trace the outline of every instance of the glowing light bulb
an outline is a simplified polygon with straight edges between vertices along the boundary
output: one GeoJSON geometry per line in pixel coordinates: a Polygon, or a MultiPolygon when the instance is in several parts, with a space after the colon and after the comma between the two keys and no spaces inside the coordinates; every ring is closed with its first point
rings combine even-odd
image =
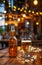
{"type": "Polygon", "coordinates": [[[31,10],[29,10],[29,13],[31,13],[31,10]]]}
{"type": "Polygon", "coordinates": [[[29,25],[29,22],[25,23],[28,25],[29,25]]]}
{"type": "Polygon", "coordinates": [[[23,13],[23,17],[26,17],[25,13],[24,15],[23,13]]]}
{"type": "Polygon", "coordinates": [[[20,10],[20,8],[17,9],[20,10]]]}
{"type": "Polygon", "coordinates": [[[31,12],[34,14],[34,11],[31,12]]]}
{"type": "Polygon", "coordinates": [[[39,22],[36,22],[36,25],[39,25],[39,22]]]}
{"type": "Polygon", "coordinates": [[[40,13],[36,12],[37,15],[40,15],[38,14],[40,13]]]}
{"type": "Polygon", "coordinates": [[[33,1],[34,5],[38,5],[38,1],[36,0],[33,1]]]}
{"type": "Polygon", "coordinates": [[[40,15],[42,15],[42,12],[40,12],[40,15]]]}
{"type": "Polygon", "coordinates": [[[20,21],[20,18],[18,18],[18,21],[20,21]]]}

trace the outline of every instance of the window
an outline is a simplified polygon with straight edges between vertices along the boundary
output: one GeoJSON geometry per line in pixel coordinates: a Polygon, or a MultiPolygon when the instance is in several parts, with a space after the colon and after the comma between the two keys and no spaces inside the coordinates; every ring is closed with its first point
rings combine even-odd
{"type": "Polygon", "coordinates": [[[1,3],[0,4],[0,26],[4,26],[5,22],[5,15],[3,14],[5,9],[5,4],[1,3]]]}

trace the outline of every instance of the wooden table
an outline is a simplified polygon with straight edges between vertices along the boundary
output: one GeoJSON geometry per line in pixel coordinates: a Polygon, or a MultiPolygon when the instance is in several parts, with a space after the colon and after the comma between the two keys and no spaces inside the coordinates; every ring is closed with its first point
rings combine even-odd
{"type": "MultiPolygon", "coordinates": [[[[35,61],[31,63],[31,62],[26,63],[26,58],[23,62],[22,58],[21,60],[17,57],[15,58],[9,57],[9,52],[8,51],[9,49],[7,47],[6,49],[0,50],[0,53],[2,53],[2,55],[0,55],[0,65],[42,65],[42,58],[40,58],[40,55],[42,57],[41,54],[42,56],[42,52],[40,53],[34,52],[36,53],[32,52],[32,56],[34,54],[37,54],[39,58],[35,59],[35,61]]],[[[18,54],[19,54],[19,53],[18,52],[18,54]]]]}

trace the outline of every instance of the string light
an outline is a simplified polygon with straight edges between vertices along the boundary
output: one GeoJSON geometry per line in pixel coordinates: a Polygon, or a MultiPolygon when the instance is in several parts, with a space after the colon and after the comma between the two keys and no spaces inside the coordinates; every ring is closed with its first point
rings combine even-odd
{"type": "MultiPolygon", "coordinates": [[[[23,7],[20,9],[19,7],[18,10],[23,11],[26,13],[27,11],[26,10],[28,6],[28,4],[26,4],[26,7],[23,7]],[[23,9],[25,8],[25,10],[23,9]]],[[[37,5],[39,3],[37,2],[39,1],[35,0],[33,1],[34,5],[37,5]]],[[[40,13],[41,16],[42,14],[42,12],[37,13],[39,12],[36,12],[36,13],[33,11],[32,10],[33,15],[34,13],[37,15],[40,13]]],[[[14,9],[12,10],[16,11],[17,9],[16,8],[18,7],[14,6],[13,7],[14,9]]],[[[26,17],[25,13],[24,15],[23,13],[23,17],[26,17]]],[[[11,7],[11,4],[10,6],[11,3],[9,3],[9,7],[11,7]]],[[[27,12],[31,13],[31,10],[30,10],[27,12]]],[[[6,11],[3,12],[6,13],[6,11]]],[[[5,1],[6,0],[4,0],[4,1],[5,1]]],[[[19,19],[18,20],[19,22],[19,19]]]]}
{"type": "Polygon", "coordinates": [[[23,11],[26,13],[26,10],[23,11]]]}
{"type": "Polygon", "coordinates": [[[20,10],[20,8],[17,9],[20,10]]]}
{"type": "Polygon", "coordinates": [[[31,10],[27,11],[30,13],[31,13],[31,10]]]}
{"type": "Polygon", "coordinates": [[[15,11],[16,11],[16,9],[12,9],[15,11]]]}
{"type": "Polygon", "coordinates": [[[24,7],[22,7],[22,10],[24,10],[24,7]]]}
{"type": "Polygon", "coordinates": [[[15,6],[12,8],[16,9],[18,7],[15,6]]]}
{"type": "Polygon", "coordinates": [[[39,15],[38,11],[37,13],[36,11],[36,15],[39,15]]]}
{"type": "Polygon", "coordinates": [[[9,18],[12,18],[12,15],[9,15],[9,18]]]}
{"type": "Polygon", "coordinates": [[[34,14],[34,11],[31,12],[34,14]]]}
{"type": "Polygon", "coordinates": [[[2,1],[5,3],[5,0],[2,1]]]}
{"type": "Polygon", "coordinates": [[[18,21],[20,21],[20,18],[18,18],[18,21]]]}
{"type": "Polygon", "coordinates": [[[23,14],[23,17],[26,17],[26,14],[23,14]]]}
{"type": "Polygon", "coordinates": [[[22,8],[20,11],[22,12],[22,8]]]}
{"type": "Polygon", "coordinates": [[[36,25],[39,25],[39,22],[36,22],[36,25]]]}
{"type": "Polygon", "coordinates": [[[38,1],[36,0],[33,1],[34,5],[38,5],[38,1]]]}
{"type": "Polygon", "coordinates": [[[40,15],[42,15],[42,12],[40,12],[40,15]]]}

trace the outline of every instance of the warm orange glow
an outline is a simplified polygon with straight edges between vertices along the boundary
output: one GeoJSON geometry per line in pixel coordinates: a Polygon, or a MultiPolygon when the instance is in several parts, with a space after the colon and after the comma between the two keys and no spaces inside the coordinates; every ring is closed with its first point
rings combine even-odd
{"type": "Polygon", "coordinates": [[[7,21],[8,24],[12,24],[12,21],[10,19],[9,22],[7,21]]]}
{"type": "Polygon", "coordinates": [[[10,13],[9,18],[12,18],[12,15],[10,13]]]}
{"type": "Polygon", "coordinates": [[[18,23],[15,23],[16,28],[18,25],[18,23]]]}
{"type": "Polygon", "coordinates": [[[20,46],[17,47],[18,51],[22,48],[20,46]]]}
{"type": "Polygon", "coordinates": [[[28,3],[26,3],[25,6],[28,7],[29,7],[28,3]]]}
{"type": "Polygon", "coordinates": [[[8,17],[6,16],[5,16],[6,18],[8,17]]]}
{"type": "Polygon", "coordinates": [[[24,18],[28,19],[31,19],[33,17],[28,16],[24,18]]]}
{"type": "Polygon", "coordinates": [[[10,33],[12,37],[11,39],[9,39],[9,56],[14,57],[18,56],[17,55],[17,49],[16,40],[17,39],[13,38],[14,37],[15,33],[16,32],[11,31],[11,33],[10,33]]]}
{"type": "Polygon", "coordinates": [[[14,49],[15,48],[10,49],[13,51],[14,49]]]}
{"type": "Polygon", "coordinates": [[[22,17],[21,19],[21,23],[23,23],[24,22],[24,18],[22,17]]]}

